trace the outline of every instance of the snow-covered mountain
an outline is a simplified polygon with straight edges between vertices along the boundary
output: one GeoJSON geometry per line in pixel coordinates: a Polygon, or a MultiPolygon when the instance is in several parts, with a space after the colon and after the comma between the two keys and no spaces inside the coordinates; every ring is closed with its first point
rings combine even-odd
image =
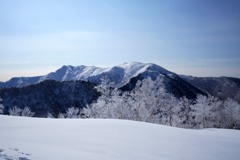
{"type": "Polygon", "coordinates": [[[79,67],[65,66],[56,71],[44,76],[21,79],[20,84],[27,84],[27,82],[34,82],[38,83],[22,87],[13,87],[0,89],[0,98],[2,98],[0,105],[0,112],[4,114],[17,115],[25,115],[26,110],[29,109],[33,112],[35,117],[47,117],[50,115],[54,117],[68,117],[69,113],[76,113],[77,117],[108,118],[123,118],[141,121],[164,124],[174,126],[192,128],[214,127],[235,128],[240,128],[239,111],[239,104],[231,99],[221,101],[211,96],[207,96],[207,94],[198,88],[186,81],[180,76],[154,64],[132,63],[124,63],[124,64],[105,69],[103,68],[80,66],[79,67]],[[102,83],[111,85],[104,86],[95,86],[102,83]],[[206,108],[210,109],[208,114],[205,113],[206,108]],[[206,121],[201,120],[205,116],[206,121]]]}
{"type": "Polygon", "coordinates": [[[137,81],[145,78],[150,77],[154,79],[159,76],[163,76],[164,78],[165,87],[169,93],[173,94],[177,97],[181,97],[185,96],[191,99],[195,99],[197,94],[203,94],[208,93],[221,99],[225,99],[230,97],[240,102],[240,93],[237,91],[240,90],[240,78],[230,78],[226,77],[212,78],[206,77],[201,78],[188,76],[178,75],[159,66],[155,64],[149,63],[132,62],[130,63],[125,63],[109,68],[103,68],[92,66],[85,66],[83,65],[74,67],[70,65],[64,66],[57,70],[46,75],[33,77],[17,77],[13,78],[6,82],[0,82],[0,88],[21,87],[39,83],[46,80],[66,81],[73,80],[81,80],[88,81],[95,84],[106,84],[110,85],[114,87],[122,87],[123,90],[129,90],[133,89],[137,81]]]}
{"type": "Polygon", "coordinates": [[[164,70],[158,66],[156,65],[151,65],[145,71],[130,79],[129,82],[124,85],[120,87],[120,90],[125,91],[130,91],[134,89],[138,81],[141,81],[147,78],[147,77],[151,77],[152,80],[156,80],[159,76],[160,77],[163,79],[163,86],[168,94],[169,93],[170,93],[176,97],[179,98],[183,97],[187,97],[189,99],[196,99],[197,95],[206,95],[206,93],[196,87],[195,87],[184,80],[176,74],[168,71],[164,69],[164,70]]]}
{"type": "MultiPolygon", "coordinates": [[[[4,88],[17,87],[19,88],[33,84],[38,84],[46,80],[65,81],[69,81],[71,80],[76,81],[81,80],[88,81],[95,84],[107,84],[113,87],[121,87],[122,90],[130,90],[134,88],[137,81],[139,80],[141,81],[150,76],[153,80],[162,75],[164,82],[163,82],[167,92],[173,94],[174,96],[179,98],[184,96],[190,99],[195,99],[199,93],[200,94],[204,95],[205,93],[183,80],[176,74],[165,69],[155,64],[149,63],[145,63],[133,62],[131,63],[124,63],[120,65],[115,66],[111,68],[100,68],[93,66],[78,66],[74,67],[69,65],[70,66],[64,66],[54,72],[48,74],[44,76],[32,77],[27,77],[13,78],[9,81],[4,83],[4,88]]],[[[5,97],[9,97],[10,99],[14,99],[13,102],[22,101],[19,99],[20,95],[16,94],[11,94],[12,90],[5,89],[0,92],[0,96],[5,97]]],[[[37,87],[31,87],[29,88],[23,88],[14,92],[21,93],[29,97],[28,92],[25,94],[24,90],[28,90],[32,89],[32,93],[36,93],[37,95],[38,91],[33,89],[37,87]]],[[[13,105],[21,105],[19,104],[14,104],[11,102],[4,100],[6,106],[13,105]]],[[[26,106],[32,107],[32,102],[26,106]]],[[[37,97],[33,99],[41,100],[37,97]]]]}
{"type": "Polygon", "coordinates": [[[21,87],[29,85],[39,83],[40,81],[38,80],[42,77],[41,76],[38,76],[34,77],[14,77],[12,78],[8,81],[1,83],[0,84],[0,88],[6,88],[17,87],[21,87]]]}
{"type": "Polygon", "coordinates": [[[1,130],[0,135],[0,159],[5,160],[13,159],[20,160],[51,160],[55,159],[62,160],[70,159],[75,160],[79,159],[98,160],[149,160],[236,160],[240,159],[239,149],[240,147],[240,135],[239,130],[219,129],[203,129],[199,130],[191,129],[184,129],[154,124],[133,121],[123,120],[91,119],[52,119],[17,117],[0,115],[0,126],[1,130]]]}
{"type": "Polygon", "coordinates": [[[124,63],[120,65],[115,66],[111,68],[103,68],[92,66],[83,66],[85,65],[77,66],[75,67],[70,65],[61,67],[61,68],[55,71],[43,76],[31,77],[15,77],[4,83],[0,84],[0,88],[19,87],[21,87],[41,82],[49,79],[58,81],[77,80],[83,80],[98,84],[103,83],[110,84],[114,86],[121,86],[125,84],[132,78],[146,71],[150,68],[154,68],[154,71],[164,75],[170,75],[168,76],[177,75],[157,65],[150,63],[146,63],[132,62],[130,63],[124,63]]]}

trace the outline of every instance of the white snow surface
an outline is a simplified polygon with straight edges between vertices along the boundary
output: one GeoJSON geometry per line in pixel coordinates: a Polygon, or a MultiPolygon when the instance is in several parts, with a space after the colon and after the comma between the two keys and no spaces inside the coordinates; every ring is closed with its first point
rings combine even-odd
{"type": "Polygon", "coordinates": [[[123,69],[124,73],[124,79],[125,81],[145,71],[149,66],[154,65],[150,63],[131,62],[127,62],[110,68],[103,68],[92,66],[85,66],[83,65],[74,67],[74,66],[67,65],[69,66],[64,66],[55,72],[53,72],[47,75],[42,77],[39,81],[40,82],[47,79],[57,79],[54,77],[58,76],[56,77],[60,76],[59,73],[63,73],[65,75],[62,75],[60,80],[62,81],[69,80],[86,80],[87,78],[99,75],[103,74],[101,73],[106,73],[110,71],[115,67],[119,67],[119,68],[123,69]]]}
{"type": "Polygon", "coordinates": [[[152,65],[154,64],[148,63],[132,62],[128,62],[124,63],[117,66],[123,69],[125,74],[124,77],[125,79],[129,79],[136,76],[141,73],[145,71],[146,69],[152,65]]]}
{"type": "Polygon", "coordinates": [[[0,159],[45,160],[54,160],[52,159],[65,160],[67,159],[76,160],[82,159],[87,160],[150,160],[235,160],[240,160],[240,130],[214,129],[208,129],[198,130],[177,128],[154,124],[124,120],[90,119],[49,119],[16,117],[0,115],[0,159]]]}

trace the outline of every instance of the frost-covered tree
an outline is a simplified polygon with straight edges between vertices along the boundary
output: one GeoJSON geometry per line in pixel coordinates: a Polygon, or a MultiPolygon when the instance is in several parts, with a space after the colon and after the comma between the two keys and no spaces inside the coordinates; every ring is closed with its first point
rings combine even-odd
{"type": "Polygon", "coordinates": [[[9,115],[16,116],[21,116],[21,112],[22,110],[16,106],[15,106],[9,109],[9,115]]]}
{"type": "Polygon", "coordinates": [[[2,104],[2,98],[0,96],[0,114],[3,114],[4,106],[2,104]]]}
{"type": "Polygon", "coordinates": [[[29,107],[27,107],[27,106],[22,109],[17,107],[18,106],[15,106],[9,109],[9,115],[15,116],[19,116],[30,117],[34,116],[34,112],[31,111],[29,107]]]}
{"type": "Polygon", "coordinates": [[[58,118],[80,118],[80,112],[79,108],[71,107],[67,109],[66,113],[59,113],[58,118]]]}
{"type": "MultiPolygon", "coordinates": [[[[117,89],[111,90],[101,89],[100,91],[103,93],[96,103],[94,103],[83,111],[88,117],[99,118],[108,118],[127,119],[157,123],[155,122],[160,120],[159,110],[163,107],[161,99],[166,94],[163,86],[163,82],[162,77],[158,77],[155,81],[150,78],[145,79],[142,81],[138,81],[136,85],[135,89],[129,92],[121,92],[117,89]]],[[[165,99],[164,104],[173,104],[166,100],[165,99]]],[[[173,118],[170,116],[169,121],[173,118]]],[[[172,111],[172,108],[169,110],[172,111]]]]}
{"type": "Polygon", "coordinates": [[[118,94],[118,93],[117,89],[113,89],[112,87],[109,87],[109,85],[106,80],[103,80],[101,84],[97,86],[96,85],[96,89],[101,93],[101,95],[98,99],[97,102],[90,104],[92,105],[87,105],[86,107],[81,110],[81,114],[85,116],[83,117],[96,118],[116,118],[114,114],[114,108],[116,103],[114,101],[114,96],[118,94]]]}
{"type": "Polygon", "coordinates": [[[65,114],[61,113],[59,113],[58,118],[63,119],[61,118],[65,118],[65,114]]]}
{"type": "Polygon", "coordinates": [[[179,120],[175,123],[177,123],[176,125],[177,127],[188,128],[194,128],[196,126],[195,119],[191,105],[193,104],[193,100],[191,100],[185,97],[182,97],[178,102],[179,110],[177,114],[179,120]]]}
{"type": "Polygon", "coordinates": [[[202,128],[206,127],[206,121],[208,117],[209,112],[211,108],[210,107],[208,104],[209,104],[208,99],[207,97],[202,95],[198,95],[196,100],[196,104],[193,106],[195,113],[196,118],[195,119],[199,125],[200,128],[202,128]]]}
{"type": "Polygon", "coordinates": [[[102,96],[98,98],[97,102],[91,104],[82,110],[81,113],[90,118],[106,118],[125,119],[155,123],[186,128],[206,128],[210,127],[233,128],[240,128],[240,107],[238,103],[230,99],[229,99],[224,102],[212,96],[198,95],[195,101],[183,97],[179,99],[175,97],[171,94],[166,92],[163,81],[164,77],[160,76],[154,80],[149,77],[143,80],[137,82],[133,90],[121,92],[120,90],[111,88],[106,85],[100,85],[98,89],[102,94],[102,96]]]}
{"type": "Polygon", "coordinates": [[[4,107],[1,103],[0,106],[0,114],[3,114],[4,107]]]}
{"type": "Polygon", "coordinates": [[[107,104],[108,108],[108,109],[110,112],[110,117],[117,119],[125,119],[127,117],[126,114],[127,108],[125,108],[126,105],[124,100],[124,96],[120,94],[120,92],[116,89],[114,89],[111,93],[111,100],[110,102],[112,103],[107,104]]]}
{"type": "Polygon", "coordinates": [[[234,99],[228,98],[225,102],[224,100],[223,107],[223,112],[221,112],[222,120],[221,122],[223,126],[221,127],[228,128],[236,128],[240,129],[240,104],[233,100],[234,99]]]}
{"type": "Polygon", "coordinates": [[[129,93],[130,97],[133,97],[131,102],[133,103],[129,104],[133,113],[133,119],[139,121],[143,121],[157,123],[155,122],[159,120],[159,110],[161,109],[161,105],[160,105],[162,98],[165,93],[162,77],[158,77],[155,81],[153,80],[149,77],[149,78],[137,82],[135,89],[129,93]]]}
{"type": "Polygon", "coordinates": [[[218,110],[221,103],[217,98],[209,95],[208,97],[203,95],[198,95],[196,100],[195,104],[191,106],[195,119],[196,126],[199,128],[205,128],[214,127],[215,123],[216,124],[215,120],[216,116],[216,110],[218,110]]]}
{"type": "Polygon", "coordinates": [[[199,128],[210,128],[214,127],[221,128],[240,128],[240,105],[235,101],[231,99],[230,98],[224,101],[219,100],[218,98],[211,96],[205,96],[199,95],[196,100],[195,104],[190,106],[192,111],[191,110],[192,115],[196,118],[192,121],[196,124],[194,127],[199,128]]]}
{"type": "Polygon", "coordinates": [[[108,106],[111,104],[107,103],[107,102],[105,98],[103,97],[105,96],[101,96],[101,98],[100,96],[96,103],[93,103],[90,107],[86,108],[83,109],[83,113],[88,117],[93,118],[111,118],[110,109],[111,106],[108,106]]]}
{"type": "Polygon", "coordinates": [[[47,118],[54,118],[54,116],[49,112],[48,111],[47,118]]]}
{"type": "Polygon", "coordinates": [[[64,117],[69,118],[79,118],[80,117],[79,112],[80,114],[79,109],[80,108],[76,108],[72,107],[70,109],[69,107],[66,113],[66,116],[64,117]]]}
{"type": "Polygon", "coordinates": [[[21,116],[27,117],[31,117],[35,115],[34,114],[30,109],[29,107],[24,107],[24,108],[21,112],[21,116]]]}

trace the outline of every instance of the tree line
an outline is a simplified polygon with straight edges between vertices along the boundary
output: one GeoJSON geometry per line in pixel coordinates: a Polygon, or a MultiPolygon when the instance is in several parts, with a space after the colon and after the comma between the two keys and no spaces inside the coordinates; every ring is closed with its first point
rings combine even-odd
{"type": "MultiPolygon", "coordinates": [[[[121,119],[140,121],[167,125],[184,128],[227,128],[240,129],[240,104],[232,99],[220,100],[218,98],[208,95],[209,96],[198,95],[196,100],[187,99],[186,97],[178,98],[175,97],[171,94],[166,92],[163,83],[163,79],[160,75],[155,81],[149,78],[137,82],[136,87],[131,91],[125,91],[123,92],[116,88],[111,88],[104,84],[97,86],[98,91],[101,92],[101,96],[94,102],[82,109],[76,108],[74,106],[67,109],[65,113],[60,113],[57,118],[98,118],[121,119]]],[[[35,114],[27,107],[20,109],[15,106],[15,107],[9,109],[9,115],[28,116],[32,116],[35,114]]],[[[51,118],[53,117],[49,112],[48,117],[51,118]]],[[[0,106],[0,114],[1,112],[1,104],[0,106]]]]}

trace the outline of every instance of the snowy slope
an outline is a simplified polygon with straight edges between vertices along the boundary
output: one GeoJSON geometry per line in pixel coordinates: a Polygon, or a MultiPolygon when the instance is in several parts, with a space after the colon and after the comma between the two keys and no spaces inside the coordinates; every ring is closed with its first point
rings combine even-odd
{"type": "Polygon", "coordinates": [[[170,72],[163,68],[154,64],[148,63],[132,62],[128,62],[130,63],[125,63],[109,68],[103,68],[92,66],[83,66],[85,65],[77,66],[75,67],[70,65],[61,67],[61,68],[55,71],[43,76],[33,77],[15,77],[4,83],[0,84],[0,88],[3,87],[21,87],[41,82],[45,80],[50,79],[59,81],[74,80],[87,80],[94,83],[98,84],[103,83],[113,84],[115,86],[120,86],[126,83],[132,78],[145,71],[150,67],[154,68],[157,72],[164,74],[172,74],[174,73],[170,72]]]}
{"type": "Polygon", "coordinates": [[[197,130],[176,128],[153,124],[122,120],[77,119],[42,119],[4,116],[0,115],[0,159],[5,159],[44,160],[54,160],[52,159],[64,160],[68,159],[75,160],[81,159],[90,160],[132,160],[136,159],[141,160],[205,160],[240,160],[239,150],[240,146],[240,130],[211,129],[197,130]]]}
{"type": "Polygon", "coordinates": [[[41,76],[37,76],[35,77],[16,77],[12,78],[8,81],[6,82],[0,83],[0,88],[4,88],[17,87],[27,86],[28,85],[38,83],[40,78],[41,78],[41,76]]]}

